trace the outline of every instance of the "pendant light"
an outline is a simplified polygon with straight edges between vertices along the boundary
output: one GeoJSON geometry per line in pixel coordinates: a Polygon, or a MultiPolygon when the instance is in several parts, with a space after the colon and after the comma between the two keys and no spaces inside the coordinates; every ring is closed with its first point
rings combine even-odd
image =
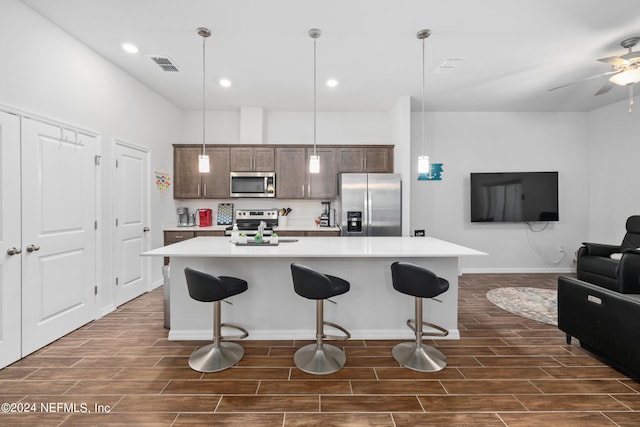
{"type": "Polygon", "coordinates": [[[314,71],[313,75],[314,85],[313,100],[314,104],[313,117],[313,155],[310,156],[309,165],[309,173],[320,173],[320,157],[316,153],[316,136],[317,108],[317,102],[316,98],[317,86],[317,80],[316,73],[317,75],[316,58],[316,41],[321,35],[321,30],[317,29],[310,29],[308,33],[311,38],[313,38],[314,46],[314,56],[313,63],[314,71]]]}
{"type": "Polygon", "coordinates": [[[202,65],[202,152],[198,157],[198,167],[200,173],[210,173],[210,162],[209,157],[206,153],[205,136],[205,104],[206,94],[205,85],[206,55],[205,44],[207,38],[211,36],[211,31],[203,26],[197,29],[198,36],[199,34],[202,38],[202,59],[203,57],[202,65]]]}
{"type": "Polygon", "coordinates": [[[431,35],[431,31],[428,29],[422,29],[417,34],[417,38],[422,40],[422,82],[421,105],[421,154],[418,158],[418,173],[421,174],[428,173],[430,168],[429,163],[429,156],[425,154],[425,145],[424,124],[425,82],[425,39],[431,35]]]}

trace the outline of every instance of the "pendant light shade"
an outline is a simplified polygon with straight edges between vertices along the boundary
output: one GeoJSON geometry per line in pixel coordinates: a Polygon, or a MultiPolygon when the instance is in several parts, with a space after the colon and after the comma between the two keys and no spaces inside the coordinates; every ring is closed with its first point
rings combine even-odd
{"type": "Polygon", "coordinates": [[[204,154],[200,154],[198,157],[198,162],[199,172],[202,173],[209,173],[210,171],[210,160],[208,155],[204,154]]]}
{"type": "Polygon", "coordinates": [[[418,173],[420,174],[424,174],[429,173],[429,168],[430,170],[429,163],[429,156],[425,156],[423,155],[418,157],[418,173]]]}
{"type": "Polygon", "coordinates": [[[205,107],[206,93],[205,89],[206,51],[205,47],[206,45],[206,39],[211,36],[210,30],[203,27],[197,29],[198,36],[199,34],[202,38],[202,58],[203,56],[202,65],[202,152],[198,157],[198,169],[200,173],[210,173],[210,161],[209,157],[206,153],[205,136],[205,107]]]}
{"type": "Polygon", "coordinates": [[[425,39],[431,35],[431,31],[427,29],[422,29],[417,34],[417,38],[422,40],[422,81],[421,104],[421,154],[418,158],[418,173],[421,174],[430,173],[429,157],[425,153],[424,111],[425,97],[425,39]]]}
{"type": "Polygon", "coordinates": [[[309,167],[309,172],[312,173],[319,173],[320,171],[320,157],[317,155],[312,155],[310,156],[309,167]]]}
{"type": "Polygon", "coordinates": [[[313,40],[314,45],[313,56],[313,86],[314,84],[313,96],[313,155],[310,156],[309,163],[309,173],[320,173],[320,158],[316,152],[317,108],[317,84],[316,47],[316,41],[322,33],[320,29],[310,29],[308,33],[313,40]]]}

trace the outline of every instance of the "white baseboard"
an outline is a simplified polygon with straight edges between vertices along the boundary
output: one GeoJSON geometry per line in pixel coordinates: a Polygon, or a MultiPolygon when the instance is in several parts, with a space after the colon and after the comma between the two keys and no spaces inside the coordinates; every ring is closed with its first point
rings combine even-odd
{"type": "Polygon", "coordinates": [[[98,318],[101,318],[108,314],[109,314],[115,311],[116,308],[115,305],[109,305],[107,306],[102,308],[101,310],[98,318]]]}
{"type": "Polygon", "coordinates": [[[149,291],[153,290],[163,285],[163,279],[161,279],[155,282],[150,284],[150,286],[149,291]]]}
{"type": "Polygon", "coordinates": [[[552,267],[547,268],[465,268],[461,269],[461,274],[491,274],[508,273],[512,274],[525,273],[555,273],[562,274],[575,273],[575,268],[565,267],[560,268],[552,267]]]}
{"type": "MultiPolygon", "coordinates": [[[[315,330],[303,330],[271,331],[263,330],[261,331],[249,331],[250,336],[244,340],[315,340],[315,330]]],[[[362,340],[410,340],[415,339],[415,335],[407,327],[399,330],[362,330],[350,331],[352,336],[351,339],[362,340]]],[[[185,330],[181,331],[170,331],[167,339],[171,341],[194,340],[211,341],[212,331],[208,330],[185,330]]],[[[451,329],[446,337],[425,337],[425,342],[431,339],[446,340],[460,340],[460,334],[458,329],[451,329]]],[[[223,335],[225,334],[223,329],[223,335]]]]}

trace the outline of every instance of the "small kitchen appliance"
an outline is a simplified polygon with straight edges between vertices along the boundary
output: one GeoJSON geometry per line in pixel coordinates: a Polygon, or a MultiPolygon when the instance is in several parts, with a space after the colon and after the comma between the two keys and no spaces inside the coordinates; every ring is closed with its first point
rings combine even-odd
{"type": "Polygon", "coordinates": [[[204,227],[211,226],[212,224],[212,209],[206,208],[202,209],[198,209],[199,219],[199,225],[200,227],[204,227]]]}
{"type": "Polygon", "coordinates": [[[274,172],[230,172],[230,197],[235,198],[274,198],[276,186],[274,172]]]}
{"type": "Polygon", "coordinates": [[[192,216],[189,215],[189,209],[186,207],[178,207],[176,211],[177,213],[177,226],[179,227],[183,227],[192,226],[194,225],[193,220],[191,220],[192,216]]]}
{"type": "MultiPolygon", "coordinates": [[[[278,225],[278,209],[237,209],[235,215],[235,223],[240,233],[245,233],[246,236],[255,236],[259,231],[260,223],[264,222],[263,236],[270,236],[273,231],[273,227],[278,225]]],[[[234,227],[230,226],[225,229],[225,236],[231,236],[231,233],[234,227]]]]}
{"type": "Polygon", "coordinates": [[[323,211],[320,216],[320,221],[319,226],[322,227],[329,227],[330,225],[330,206],[331,202],[327,201],[325,202],[321,202],[323,206],[323,211]]]}

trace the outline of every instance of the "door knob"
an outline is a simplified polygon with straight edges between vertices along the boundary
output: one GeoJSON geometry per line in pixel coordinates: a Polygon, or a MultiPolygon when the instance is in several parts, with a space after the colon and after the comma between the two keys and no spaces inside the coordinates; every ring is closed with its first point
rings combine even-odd
{"type": "Polygon", "coordinates": [[[21,249],[15,248],[17,247],[12,247],[8,249],[7,252],[8,255],[16,255],[21,253],[22,252],[21,249]]]}
{"type": "Polygon", "coordinates": [[[26,248],[27,251],[30,252],[38,251],[41,248],[37,245],[30,244],[32,245],[28,245],[26,248]]]}
{"type": "Polygon", "coordinates": [[[147,232],[151,230],[150,229],[149,227],[144,227],[143,230],[143,232],[147,232]]]}

